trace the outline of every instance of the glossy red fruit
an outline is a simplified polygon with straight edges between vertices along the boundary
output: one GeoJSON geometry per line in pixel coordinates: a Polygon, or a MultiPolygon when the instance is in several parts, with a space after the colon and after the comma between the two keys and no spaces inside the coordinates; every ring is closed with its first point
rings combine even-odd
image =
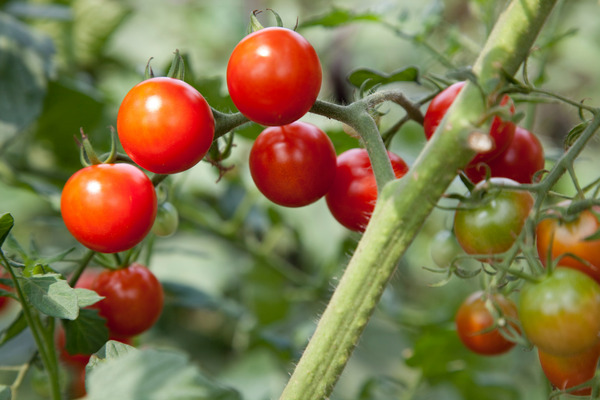
{"type": "Polygon", "coordinates": [[[128,267],[116,270],[108,270],[100,274],[93,283],[92,289],[105,298],[91,307],[99,309],[99,314],[107,320],[107,326],[112,337],[121,338],[130,337],[141,333],[152,327],[159,317],[162,311],[164,299],[163,289],[161,284],[151,271],[141,264],[134,263],[128,267]]]}
{"type": "Polygon", "coordinates": [[[320,90],[322,77],[321,65],[315,50],[305,38],[295,31],[278,27],[269,27],[253,32],[240,41],[231,54],[227,68],[227,86],[232,100],[241,113],[251,120],[259,124],[270,126],[286,125],[299,119],[310,109],[317,99],[320,90]]]}
{"type": "Polygon", "coordinates": [[[463,301],[455,317],[455,322],[458,335],[465,346],[475,353],[483,355],[496,355],[505,353],[515,346],[515,342],[509,340],[500,333],[499,329],[507,329],[497,326],[500,322],[504,324],[511,324],[512,328],[519,331],[514,322],[518,316],[515,304],[509,299],[498,293],[491,295],[479,291],[472,294],[463,301]]]}
{"type": "Polygon", "coordinates": [[[464,170],[469,179],[475,183],[485,179],[487,170],[485,166],[489,169],[491,177],[505,177],[524,184],[532,183],[535,173],[544,168],[544,153],[542,145],[538,138],[531,132],[521,127],[517,126],[515,130],[514,138],[506,149],[495,158],[487,162],[483,162],[476,165],[471,165],[464,170]]]}
{"type": "Polygon", "coordinates": [[[300,207],[313,203],[325,195],[333,183],[336,171],[336,155],[334,146],[328,136],[316,126],[303,122],[298,121],[291,124],[277,127],[270,127],[262,131],[255,141],[250,152],[249,163],[250,170],[253,180],[257,187],[268,199],[277,204],[289,207],[300,207]]]}
{"type": "Polygon", "coordinates": [[[184,171],[196,165],[208,151],[213,141],[215,124],[211,108],[203,97],[195,88],[183,81],[174,78],[156,77],[144,81],[136,85],[127,93],[120,106],[117,118],[117,129],[120,141],[125,151],[133,161],[146,170],[160,174],[171,174],[184,171]]]}
{"type": "Polygon", "coordinates": [[[113,253],[128,250],[143,240],[153,225],[157,210],[157,200],[153,184],[147,176],[138,168],[132,165],[124,164],[100,164],[83,168],[70,177],[63,189],[61,200],[61,211],[64,223],[73,236],[81,243],[92,250],[104,253],[113,253]]]}
{"type": "MultiPolygon", "coordinates": [[[[437,128],[456,97],[464,86],[466,82],[463,81],[452,84],[437,95],[430,103],[424,117],[424,130],[426,138],[429,140],[437,128]]],[[[509,121],[505,121],[498,117],[494,117],[492,121],[489,133],[493,141],[493,147],[488,151],[477,154],[469,165],[475,165],[480,162],[486,162],[496,157],[508,147],[514,136],[516,125],[509,121]]],[[[504,96],[500,105],[506,105],[511,101],[508,96],[504,96]]],[[[510,110],[514,113],[514,105],[510,110]]]]}
{"type": "MultiPolygon", "coordinates": [[[[549,354],[538,349],[539,360],[544,373],[547,378],[554,387],[560,390],[567,390],[591,380],[595,375],[600,354],[600,339],[593,348],[574,355],[562,357],[549,354]]],[[[589,396],[593,390],[590,386],[568,392],[570,395],[583,396],[589,396]]]]}
{"type": "MultiPolygon", "coordinates": [[[[368,154],[365,149],[351,149],[338,156],[335,180],[326,197],[328,208],[336,220],[348,229],[360,232],[364,231],[373,211],[377,198],[377,186],[368,154]]],[[[408,171],[408,167],[401,157],[393,153],[388,153],[396,178],[400,178],[408,171]]]]}
{"type": "MultiPolygon", "coordinates": [[[[571,220],[561,220],[557,212],[550,210],[548,214],[550,218],[541,219],[536,228],[536,245],[539,257],[545,267],[548,263],[548,253],[551,247],[551,256],[554,261],[560,257],[559,263],[564,266],[580,270],[594,279],[600,284],[600,239],[586,239],[600,230],[600,222],[596,214],[600,209],[592,210],[587,209],[582,211],[571,220]]],[[[569,202],[562,202],[559,206],[568,208],[569,202]]]]}

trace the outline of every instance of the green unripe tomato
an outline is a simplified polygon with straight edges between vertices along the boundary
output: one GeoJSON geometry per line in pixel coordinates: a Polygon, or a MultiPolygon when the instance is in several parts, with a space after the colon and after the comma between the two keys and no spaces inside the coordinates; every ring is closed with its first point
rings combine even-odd
{"type": "Polygon", "coordinates": [[[153,226],[152,231],[155,235],[163,237],[167,237],[173,235],[176,231],[178,227],[179,220],[178,216],[178,212],[172,203],[168,202],[164,202],[158,206],[157,215],[153,226]]]}
{"type": "Polygon", "coordinates": [[[437,232],[435,236],[432,238],[430,246],[430,256],[437,266],[441,268],[447,268],[457,256],[464,253],[452,231],[443,229],[437,232]]]}

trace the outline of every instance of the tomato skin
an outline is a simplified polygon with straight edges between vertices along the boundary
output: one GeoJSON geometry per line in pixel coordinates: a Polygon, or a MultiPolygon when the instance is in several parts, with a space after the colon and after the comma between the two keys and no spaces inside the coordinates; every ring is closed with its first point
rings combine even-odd
{"type": "Polygon", "coordinates": [[[149,178],[138,168],[129,164],[100,164],[83,168],[71,176],[63,188],[61,199],[61,211],[64,223],[73,236],[81,243],[92,250],[104,253],[113,253],[128,250],[142,241],[152,227],[157,211],[157,202],[155,190],[149,178]]]}
{"type": "MultiPolygon", "coordinates": [[[[478,291],[473,293],[463,301],[455,317],[455,322],[458,335],[463,344],[472,351],[478,354],[485,355],[497,355],[505,353],[514,347],[515,343],[505,338],[500,332],[498,327],[488,330],[495,325],[495,318],[486,305],[486,301],[491,301],[493,307],[499,309],[503,318],[512,319],[516,320],[518,315],[516,306],[512,301],[499,293],[495,293],[489,296],[482,291],[478,291]]],[[[517,329],[515,325],[511,323],[514,328],[517,329]]]]}
{"type": "Polygon", "coordinates": [[[164,300],[163,288],[161,284],[151,271],[141,264],[135,263],[123,269],[103,271],[93,282],[92,289],[105,298],[92,306],[99,310],[99,314],[107,320],[107,326],[112,337],[127,338],[141,333],[149,329],[158,319],[162,311],[164,300]]]}
{"type": "MultiPolygon", "coordinates": [[[[377,198],[377,185],[368,154],[366,150],[357,148],[348,150],[338,156],[335,180],[329,191],[325,196],[329,210],[336,220],[348,229],[359,232],[364,231],[373,211],[377,198]]],[[[391,161],[396,178],[400,178],[408,171],[408,167],[401,157],[388,151],[388,155],[391,161]]]]}
{"type": "Polygon", "coordinates": [[[600,330],[600,285],[587,275],[577,270],[558,266],[550,276],[546,276],[538,283],[527,282],[523,287],[520,294],[519,311],[519,317],[525,334],[532,343],[538,347],[540,351],[557,356],[570,356],[588,350],[596,344],[600,330]]]}
{"type": "MultiPolygon", "coordinates": [[[[553,260],[566,253],[571,253],[590,263],[590,266],[568,255],[561,258],[559,264],[579,270],[594,278],[600,285],[600,239],[592,240],[585,240],[585,238],[593,234],[600,229],[600,222],[591,210],[584,210],[572,221],[565,222],[555,218],[546,218],[541,220],[536,227],[536,245],[539,257],[545,267],[547,263],[547,257],[550,246],[552,247],[551,256],[553,260]]],[[[569,201],[558,204],[567,208],[569,201]]],[[[553,215],[552,210],[548,214],[553,215]]]]}
{"type": "MultiPolygon", "coordinates": [[[[512,246],[522,229],[534,202],[533,196],[529,192],[523,191],[501,190],[496,193],[485,194],[490,197],[487,202],[475,208],[461,203],[455,213],[454,224],[454,229],[457,240],[467,254],[497,254],[506,251],[512,246]]],[[[505,178],[493,178],[489,181],[494,184],[502,183],[516,185],[516,182],[505,178]]],[[[481,187],[487,182],[483,181],[476,185],[476,189],[481,187]]]]}
{"type": "Polygon", "coordinates": [[[506,149],[495,158],[485,163],[475,165],[471,165],[464,170],[466,174],[472,182],[476,183],[484,179],[486,175],[486,169],[482,164],[487,164],[491,177],[505,177],[524,184],[528,184],[532,183],[535,173],[543,169],[545,164],[543,147],[538,138],[531,132],[517,125],[515,130],[514,137],[506,149]]]}
{"type": "MultiPolygon", "coordinates": [[[[555,388],[562,390],[566,390],[584,383],[590,380],[594,377],[600,355],[600,341],[597,341],[596,345],[592,348],[571,356],[562,357],[549,354],[538,349],[538,355],[541,367],[545,375],[555,388]]],[[[582,396],[589,396],[592,391],[591,387],[586,387],[581,389],[570,391],[568,394],[582,396]]]]}
{"type": "MultiPolygon", "coordinates": [[[[466,83],[464,80],[451,85],[439,93],[430,103],[424,117],[424,121],[423,125],[426,138],[429,140],[441,122],[454,100],[466,83]]],[[[491,124],[489,133],[493,141],[493,147],[489,151],[478,153],[469,164],[470,167],[481,162],[486,162],[493,159],[503,152],[509,145],[514,137],[516,125],[509,121],[504,121],[498,117],[494,117],[491,124]]],[[[511,100],[508,96],[504,96],[501,102],[502,106],[506,104],[511,100]]],[[[511,107],[511,111],[514,112],[514,107],[511,107]]]]}
{"type": "Polygon", "coordinates": [[[254,32],[242,39],[234,49],[230,57],[227,68],[227,85],[232,100],[241,113],[251,120],[261,125],[272,126],[285,125],[295,121],[307,113],[316,100],[320,90],[322,78],[321,64],[315,50],[307,40],[295,31],[278,27],[268,27],[254,32]]]}
{"type": "Polygon", "coordinates": [[[211,108],[203,97],[195,88],[183,81],[173,78],[157,77],[143,81],[135,86],[127,93],[120,106],[117,118],[117,129],[120,141],[125,151],[134,162],[146,170],[160,174],[171,174],[184,171],[196,165],[208,151],[213,141],[215,123],[211,108]]]}
{"type": "Polygon", "coordinates": [[[325,195],[333,183],[336,171],[336,153],[333,144],[328,136],[316,126],[303,122],[298,121],[288,125],[265,128],[255,141],[250,152],[249,163],[250,171],[254,182],[258,188],[268,199],[277,204],[289,207],[300,207],[313,203],[325,195]]]}

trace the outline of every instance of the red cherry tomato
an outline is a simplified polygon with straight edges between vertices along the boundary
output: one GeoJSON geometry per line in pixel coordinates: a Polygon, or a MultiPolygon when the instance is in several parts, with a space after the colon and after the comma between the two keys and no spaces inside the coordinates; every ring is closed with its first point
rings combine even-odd
{"type": "MultiPolygon", "coordinates": [[[[365,149],[351,149],[338,156],[335,180],[326,197],[328,208],[336,220],[348,229],[360,232],[364,231],[373,211],[377,198],[377,186],[368,154],[365,149]]],[[[408,167],[401,157],[393,153],[388,152],[396,178],[400,178],[408,171],[408,167]]]]}
{"type": "MultiPolygon", "coordinates": [[[[496,188],[484,194],[480,204],[472,205],[461,201],[455,213],[454,224],[454,232],[459,243],[467,254],[497,254],[508,250],[514,243],[521,231],[535,200],[529,192],[523,191],[505,190],[500,187],[496,188]]],[[[505,178],[492,178],[489,182],[493,184],[503,184],[518,185],[515,181],[505,178]]],[[[475,188],[474,192],[481,188],[485,189],[486,181],[481,181],[475,188]]]]}
{"type": "Polygon", "coordinates": [[[214,138],[214,120],[211,108],[203,97],[195,88],[181,80],[163,77],[156,77],[144,81],[135,86],[127,93],[120,106],[117,118],[117,129],[120,141],[125,151],[135,163],[149,171],[160,174],[171,174],[187,170],[199,162],[208,151],[214,138]]]}
{"type": "MultiPolygon", "coordinates": [[[[600,340],[593,348],[571,356],[557,356],[546,353],[538,349],[538,354],[541,366],[544,373],[553,386],[560,390],[566,390],[584,383],[592,379],[595,375],[598,362],[600,355],[600,340]]],[[[589,396],[592,390],[591,387],[585,387],[580,389],[568,392],[570,395],[585,396],[589,396]]]]}
{"type": "MultiPolygon", "coordinates": [[[[430,103],[424,117],[424,129],[426,137],[429,140],[434,133],[449,108],[466,82],[463,81],[452,84],[437,95],[430,103]]],[[[491,150],[477,154],[469,165],[475,165],[480,162],[488,161],[496,157],[506,149],[513,139],[515,131],[515,124],[509,121],[504,121],[498,117],[494,117],[490,129],[490,135],[493,141],[493,146],[491,150]]],[[[507,104],[510,100],[509,96],[504,96],[501,102],[501,106],[507,104]]],[[[511,111],[514,111],[514,107],[511,107],[511,111]]]]}
{"type": "Polygon", "coordinates": [[[150,270],[140,264],[134,263],[125,269],[103,271],[93,282],[92,289],[105,298],[92,306],[99,309],[99,314],[107,320],[107,326],[112,336],[120,338],[127,338],[141,333],[152,327],[159,317],[162,311],[164,298],[162,285],[150,270]]]}
{"type": "MultiPolygon", "coordinates": [[[[592,210],[583,210],[573,220],[565,221],[558,218],[550,218],[542,219],[536,227],[537,249],[541,261],[546,267],[549,248],[553,261],[562,255],[559,264],[579,270],[594,278],[600,285],[600,239],[588,240],[585,239],[600,230],[600,222],[592,210]],[[587,264],[571,256],[570,254],[588,262],[587,264]]],[[[570,202],[562,202],[559,206],[567,207],[570,202]]],[[[549,210],[549,215],[557,214],[549,210]]]]}
{"type": "Polygon", "coordinates": [[[289,207],[299,207],[313,203],[325,195],[333,183],[336,171],[336,154],[334,146],[329,138],[324,132],[314,125],[298,121],[291,124],[277,127],[270,127],[262,131],[254,143],[250,152],[249,165],[251,174],[255,184],[262,193],[274,203],[289,207]]]}
{"type": "Polygon", "coordinates": [[[558,267],[549,276],[545,276],[539,283],[528,282],[524,284],[520,294],[519,311],[519,317],[525,334],[532,344],[536,345],[542,352],[558,356],[571,356],[588,350],[597,344],[600,332],[600,285],[586,274],[572,268],[558,267]]]}
{"type": "Polygon", "coordinates": [[[515,343],[509,340],[501,334],[497,325],[499,320],[510,325],[516,330],[516,325],[509,320],[516,320],[518,315],[515,304],[509,299],[498,293],[491,295],[487,295],[483,291],[479,291],[472,294],[463,301],[455,317],[455,322],[458,335],[463,344],[472,351],[478,354],[485,355],[496,355],[504,353],[514,347],[515,343]]]}
{"type": "Polygon", "coordinates": [[[155,191],[151,181],[139,168],[129,164],[100,164],[83,168],[70,177],[63,189],[61,200],[61,212],[66,227],[77,240],[92,250],[105,253],[113,253],[128,250],[143,240],[152,227],[157,211],[157,201],[155,191]]]}
{"type": "Polygon", "coordinates": [[[470,180],[476,183],[484,179],[486,175],[486,169],[483,164],[487,164],[491,177],[503,177],[511,179],[524,184],[532,183],[534,174],[544,168],[544,153],[543,148],[538,138],[531,132],[521,127],[517,126],[515,130],[514,138],[506,149],[495,158],[485,163],[481,163],[476,165],[472,164],[464,170],[470,180]]]}
{"type": "Polygon", "coordinates": [[[321,64],[313,47],[303,36],[292,30],[276,27],[269,27],[254,32],[245,37],[235,48],[230,57],[227,68],[227,85],[232,100],[241,113],[256,123],[269,126],[284,125],[295,121],[304,115],[312,106],[316,100],[320,90],[322,77],[321,64]]]}

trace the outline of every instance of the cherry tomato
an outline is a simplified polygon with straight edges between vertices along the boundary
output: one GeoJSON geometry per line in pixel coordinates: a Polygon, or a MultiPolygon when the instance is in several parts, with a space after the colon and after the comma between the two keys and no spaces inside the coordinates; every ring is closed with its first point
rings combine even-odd
{"type": "MultiPolygon", "coordinates": [[[[464,201],[460,203],[455,213],[454,228],[457,240],[467,254],[497,254],[506,251],[512,246],[522,229],[534,202],[532,195],[528,192],[494,188],[483,195],[482,203],[473,205],[464,201]]],[[[492,184],[507,184],[518,185],[515,181],[505,178],[493,178],[488,181],[492,184]]],[[[486,187],[486,181],[481,181],[475,188],[473,193],[486,187]]]]}
{"type": "Polygon", "coordinates": [[[143,240],[152,227],[157,211],[157,203],[155,191],[151,181],[139,168],[129,164],[100,164],[83,168],[70,177],[63,189],[61,200],[61,212],[66,227],[77,240],[92,250],[105,253],[113,253],[128,250],[143,240]]]}
{"type": "MultiPolygon", "coordinates": [[[[538,349],[539,360],[544,373],[553,386],[560,390],[566,390],[584,383],[594,378],[600,354],[600,339],[593,348],[571,356],[564,356],[564,357],[548,354],[538,349]]],[[[589,396],[592,390],[590,386],[568,392],[572,395],[585,396],[589,396]]]]}
{"type": "MultiPolygon", "coordinates": [[[[600,230],[600,222],[592,210],[583,210],[573,220],[565,221],[560,219],[555,211],[549,211],[549,215],[554,217],[542,219],[538,224],[536,230],[538,255],[543,264],[547,265],[548,252],[551,246],[551,256],[553,260],[564,254],[558,262],[562,265],[577,269],[587,274],[600,283],[600,239],[586,240],[586,238],[600,230]],[[569,255],[567,253],[572,254],[588,262],[589,265],[569,255]]],[[[570,202],[562,202],[559,206],[567,207],[570,202]]]]}
{"type": "Polygon", "coordinates": [[[521,127],[517,126],[515,130],[514,137],[508,147],[500,154],[495,158],[487,162],[469,166],[465,170],[466,175],[475,183],[485,179],[486,173],[486,169],[483,164],[487,164],[491,177],[504,177],[509,178],[520,183],[528,184],[532,182],[535,173],[544,168],[544,153],[543,148],[538,138],[531,132],[521,127]]]}
{"type": "Polygon", "coordinates": [[[549,276],[545,276],[540,282],[536,283],[529,282],[524,285],[520,293],[519,316],[524,332],[531,342],[539,348],[542,352],[558,356],[571,356],[590,349],[597,343],[600,330],[600,285],[586,274],[572,268],[558,267],[549,276]]]}
{"type": "MultiPolygon", "coordinates": [[[[374,209],[377,197],[377,186],[368,154],[365,149],[351,149],[338,156],[336,174],[334,182],[326,196],[327,205],[331,213],[338,222],[349,229],[360,232],[364,231],[374,209]]],[[[408,167],[401,157],[393,153],[388,152],[396,178],[400,178],[408,171],[408,167]]]]}
{"type": "Polygon", "coordinates": [[[178,227],[179,221],[179,217],[178,212],[174,205],[169,202],[164,202],[159,204],[156,218],[152,228],[152,233],[158,236],[165,237],[173,235],[176,231],[178,227]]]}
{"type": "Polygon", "coordinates": [[[162,311],[164,298],[162,285],[150,270],[140,264],[135,263],[123,269],[105,271],[96,278],[92,285],[92,289],[105,298],[92,306],[99,309],[99,314],[107,320],[107,326],[112,336],[119,338],[127,338],[141,333],[152,327],[159,317],[162,311]]]}
{"type": "MultiPolygon", "coordinates": [[[[432,99],[424,116],[424,122],[423,124],[426,137],[429,140],[435,131],[453,102],[466,82],[463,81],[454,83],[442,91],[432,99]]],[[[515,124],[509,121],[505,121],[495,116],[492,121],[489,133],[493,141],[493,147],[488,151],[477,154],[474,159],[470,162],[470,166],[475,165],[480,162],[486,162],[496,157],[506,149],[513,139],[515,131],[515,124]]],[[[510,100],[509,96],[504,96],[500,105],[506,105],[510,100]]],[[[514,105],[510,110],[514,113],[514,105]]]]}
{"type": "Polygon", "coordinates": [[[295,121],[304,115],[312,106],[316,100],[321,86],[322,74],[320,61],[312,45],[302,36],[295,31],[278,27],[269,27],[253,32],[240,41],[231,54],[227,68],[227,85],[232,100],[241,113],[256,123],[269,126],[285,125],[295,121]]]}
{"type": "Polygon", "coordinates": [[[515,344],[500,333],[499,329],[506,329],[499,326],[501,324],[510,324],[516,330],[516,325],[509,320],[516,320],[518,315],[515,303],[498,292],[490,295],[482,291],[473,293],[463,301],[455,317],[455,322],[458,335],[465,346],[475,353],[483,355],[497,355],[509,351],[515,344]]]}
{"type": "Polygon", "coordinates": [[[251,149],[249,161],[250,171],[255,184],[262,193],[274,203],[289,207],[299,207],[313,203],[325,195],[333,183],[336,171],[336,154],[334,146],[329,138],[324,132],[314,125],[298,121],[288,125],[267,128],[258,136],[251,149]]]}
{"type": "Polygon", "coordinates": [[[464,253],[455,236],[453,231],[449,230],[441,230],[431,239],[430,250],[430,254],[432,259],[439,268],[448,268],[458,255],[464,254],[464,253]]]}
{"type": "Polygon", "coordinates": [[[187,170],[197,164],[208,151],[214,138],[214,120],[211,108],[203,97],[195,88],[181,80],[164,77],[156,77],[144,81],[136,85],[127,93],[120,106],[117,118],[117,131],[124,150],[135,163],[149,171],[160,174],[171,174],[187,170]]]}
{"type": "MultiPolygon", "coordinates": [[[[10,297],[6,296],[0,296],[0,312],[8,308],[12,300],[10,297]]],[[[0,283],[0,289],[7,291],[11,291],[14,290],[10,286],[0,283]]],[[[0,273],[0,278],[9,278],[8,270],[0,273]]]]}

